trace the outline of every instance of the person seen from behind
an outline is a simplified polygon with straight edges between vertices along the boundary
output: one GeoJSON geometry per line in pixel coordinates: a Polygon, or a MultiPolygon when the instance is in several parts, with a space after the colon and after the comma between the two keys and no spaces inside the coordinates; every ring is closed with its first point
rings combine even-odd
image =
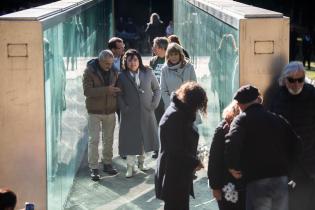
{"type": "Polygon", "coordinates": [[[160,18],[160,16],[156,13],[152,13],[150,17],[150,21],[147,24],[147,28],[146,26],[145,32],[148,36],[149,46],[151,46],[153,45],[153,41],[155,37],[161,37],[165,36],[165,27],[164,23],[160,18]]]}
{"type": "Polygon", "coordinates": [[[188,82],[181,85],[171,97],[171,104],[166,110],[159,124],[160,147],[155,174],[155,189],[156,197],[164,201],[165,203],[164,210],[188,210],[190,195],[194,197],[193,184],[193,174],[197,171],[204,167],[202,163],[197,156],[197,149],[199,137],[197,129],[194,125],[196,114],[199,110],[202,114],[206,114],[208,98],[205,91],[200,85],[195,82],[188,82]]]}
{"type": "Polygon", "coordinates": [[[231,124],[230,129],[226,137],[225,154],[225,158],[228,169],[234,178],[238,179],[242,178],[246,185],[246,210],[288,210],[288,178],[289,168],[297,157],[301,147],[301,141],[287,121],[281,117],[264,109],[262,105],[262,97],[257,88],[251,85],[244,85],[238,89],[234,96],[241,111],[239,115],[235,117],[231,124]]]}
{"type": "Polygon", "coordinates": [[[240,179],[235,179],[229,172],[227,167],[225,163],[224,150],[225,152],[225,135],[229,132],[230,126],[233,120],[240,112],[240,110],[235,99],[223,110],[222,116],[223,120],[219,124],[214,133],[210,149],[208,167],[208,173],[209,185],[212,190],[213,197],[217,200],[218,204],[220,210],[245,210],[245,192],[244,187],[240,179]]]}

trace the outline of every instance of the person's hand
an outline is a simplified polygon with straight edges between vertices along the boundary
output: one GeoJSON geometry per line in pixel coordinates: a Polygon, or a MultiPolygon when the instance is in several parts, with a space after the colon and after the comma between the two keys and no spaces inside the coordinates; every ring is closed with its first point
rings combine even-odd
{"type": "Polygon", "coordinates": [[[235,179],[239,179],[243,176],[242,175],[241,171],[238,171],[233,169],[229,169],[229,171],[235,179]]]}
{"type": "Polygon", "coordinates": [[[117,96],[117,93],[121,91],[120,88],[116,87],[112,85],[108,86],[108,88],[109,94],[113,96],[117,96]]]}
{"type": "Polygon", "coordinates": [[[196,171],[194,172],[201,170],[199,169],[204,168],[204,164],[203,166],[202,162],[199,162],[199,166],[198,164],[197,166],[194,171],[196,171]]]}
{"type": "Polygon", "coordinates": [[[214,198],[219,201],[222,199],[222,191],[219,189],[213,189],[212,192],[214,198]]]}

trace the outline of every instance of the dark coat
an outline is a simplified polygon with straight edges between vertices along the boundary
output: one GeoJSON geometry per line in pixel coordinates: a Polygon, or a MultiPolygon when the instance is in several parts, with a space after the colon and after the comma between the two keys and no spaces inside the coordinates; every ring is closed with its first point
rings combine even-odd
{"type": "Polygon", "coordinates": [[[271,111],[281,115],[287,119],[290,123],[297,134],[301,137],[302,141],[303,149],[301,153],[300,161],[303,167],[309,174],[313,174],[315,177],[315,89],[312,85],[305,83],[303,89],[301,93],[297,95],[293,95],[289,93],[286,87],[282,87],[276,95],[272,102],[271,111]]]}
{"type": "Polygon", "coordinates": [[[220,210],[225,209],[232,209],[237,210],[235,209],[244,210],[245,208],[245,190],[241,180],[235,179],[229,172],[227,167],[225,163],[224,150],[225,152],[225,136],[228,132],[230,127],[224,119],[218,126],[215,131],[213,137],[210,149],[208,165],[208,173],[209,185],[211,189],[221,190],[222,194],[222,200],[218,202],[220,210]],[[225,186],[232,184],[235,186],[235,190],[239,193],[236,200],[238,202],[231,202],[231,199],[227,199],[227,198],[223,189],[225,186]]]}
{"type": "Polygon", "coordinates": [[[183,202],[189,202],[189,194],[194,196],[193,189],[193,177],[194,169],[198,166],[200,162],[196,155],[199,137],[198,133],[193,125],[196,113],[193,113],[181,102],[174,95],[172,98],[172,102],[161,119],[160,124],[160,148],[155,176],[155,189],[157,198],[163,200],[180,200],[183,202]]]}
{"type": "Polygon", "coordinates": [[[147,29],[146,27],[145,31],[149,37],[149,40],[152,46],[153,42],[153,41],[155,37],[161,37],[165,36],[165,26],[163,22],[158,22],[156,23],[148,23],[147,25],[147,29]]]}
{"type": "Polygon", "coordinates": [[[228,168],[242,171],[243,178],[247,182],[272,177],[284,176],[288,175],[290,165],[297,156],[297,149],[300,148],[300,140],[286,120],[266,110],[259,104],[253,104],[239,115],[235,117],[231,125],[229,132],[226,136],[227,136],[225,154],[226,152],[226,161],[228,168]]]}
{"type": "Polygon", "coordinates": [[[144,148],[145,152],[158,151],[158,129],[155,117],[154,112],[159,103],[161,96],[160,88],[158,82],[151,69],[142,69],[139,71],[140,87],[138,88],[129,71],[126,70],[119,74],[118,85],[121,89],[121,93],[118,97],[119,106],[121,113],[121,117],[119,133],[119,155],[137,155],[142,154],[144,148]]]}
{"type": "Polygon", "coordinates": [[[208,169],[209,186],[213,189],[222,189],[224,185],[225,185],[229,182],[236,184],[239,188],[242,187],[240,182],[233,177],[228,171],[228,169],[225,163],[224,153],[225,149],[225,136],[228,132],[229,130],[229,126],[228,124],[224,119],[218,126],[215,131],[214,134],[211,145],[209,154],[208,169]]]}

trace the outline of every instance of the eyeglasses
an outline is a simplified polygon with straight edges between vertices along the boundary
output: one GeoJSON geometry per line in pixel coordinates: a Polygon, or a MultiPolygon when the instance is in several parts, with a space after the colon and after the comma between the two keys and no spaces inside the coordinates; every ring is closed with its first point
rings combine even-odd
{"type": "Polygon", "coordinates": [[[289,83],[293,83],[298,82],[299,83],[303,83],[305,79],[305,77],[297,78],[295,78],[295,79],[291,77],[287,77],[287,79],[289,83]]]}

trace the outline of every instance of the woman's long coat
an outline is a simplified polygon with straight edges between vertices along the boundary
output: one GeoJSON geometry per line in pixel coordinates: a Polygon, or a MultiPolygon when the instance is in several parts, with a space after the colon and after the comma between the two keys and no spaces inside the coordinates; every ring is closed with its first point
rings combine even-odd
{"type": "Polygon", "coordinates": [[[139,72],[140,86],[138,87],[129,71],[123,71],[119,76],[118,81],[118,85],[121,89],[121,93],[118,97],[118,102],[121,114],[119,134],[119,155],[137,155],[142,154],[143,150],[146,152],[158,150],[158,142],[157,123],[155,118],[154,111],[157,107],[159,103],[161,95],[159,84],[151,69],[141,69],[139,72]]]}
{"type": "Polygon", "coordinates": [[[167,109],[160,122],[160,145],[161,145],[157,162],[157,166],[155,176],[155,190],[157,199],[165,200],[169,200],[173,202],[179,201],[183,203],[189,203],[189,195],[194,196],[193,191],[193,174],[195,169],[200,163],[200,162],[196,155],[199,137],[199,135],[193,124],[196,113],[193,113],[173,95],[171,104],[167,109]]]}

